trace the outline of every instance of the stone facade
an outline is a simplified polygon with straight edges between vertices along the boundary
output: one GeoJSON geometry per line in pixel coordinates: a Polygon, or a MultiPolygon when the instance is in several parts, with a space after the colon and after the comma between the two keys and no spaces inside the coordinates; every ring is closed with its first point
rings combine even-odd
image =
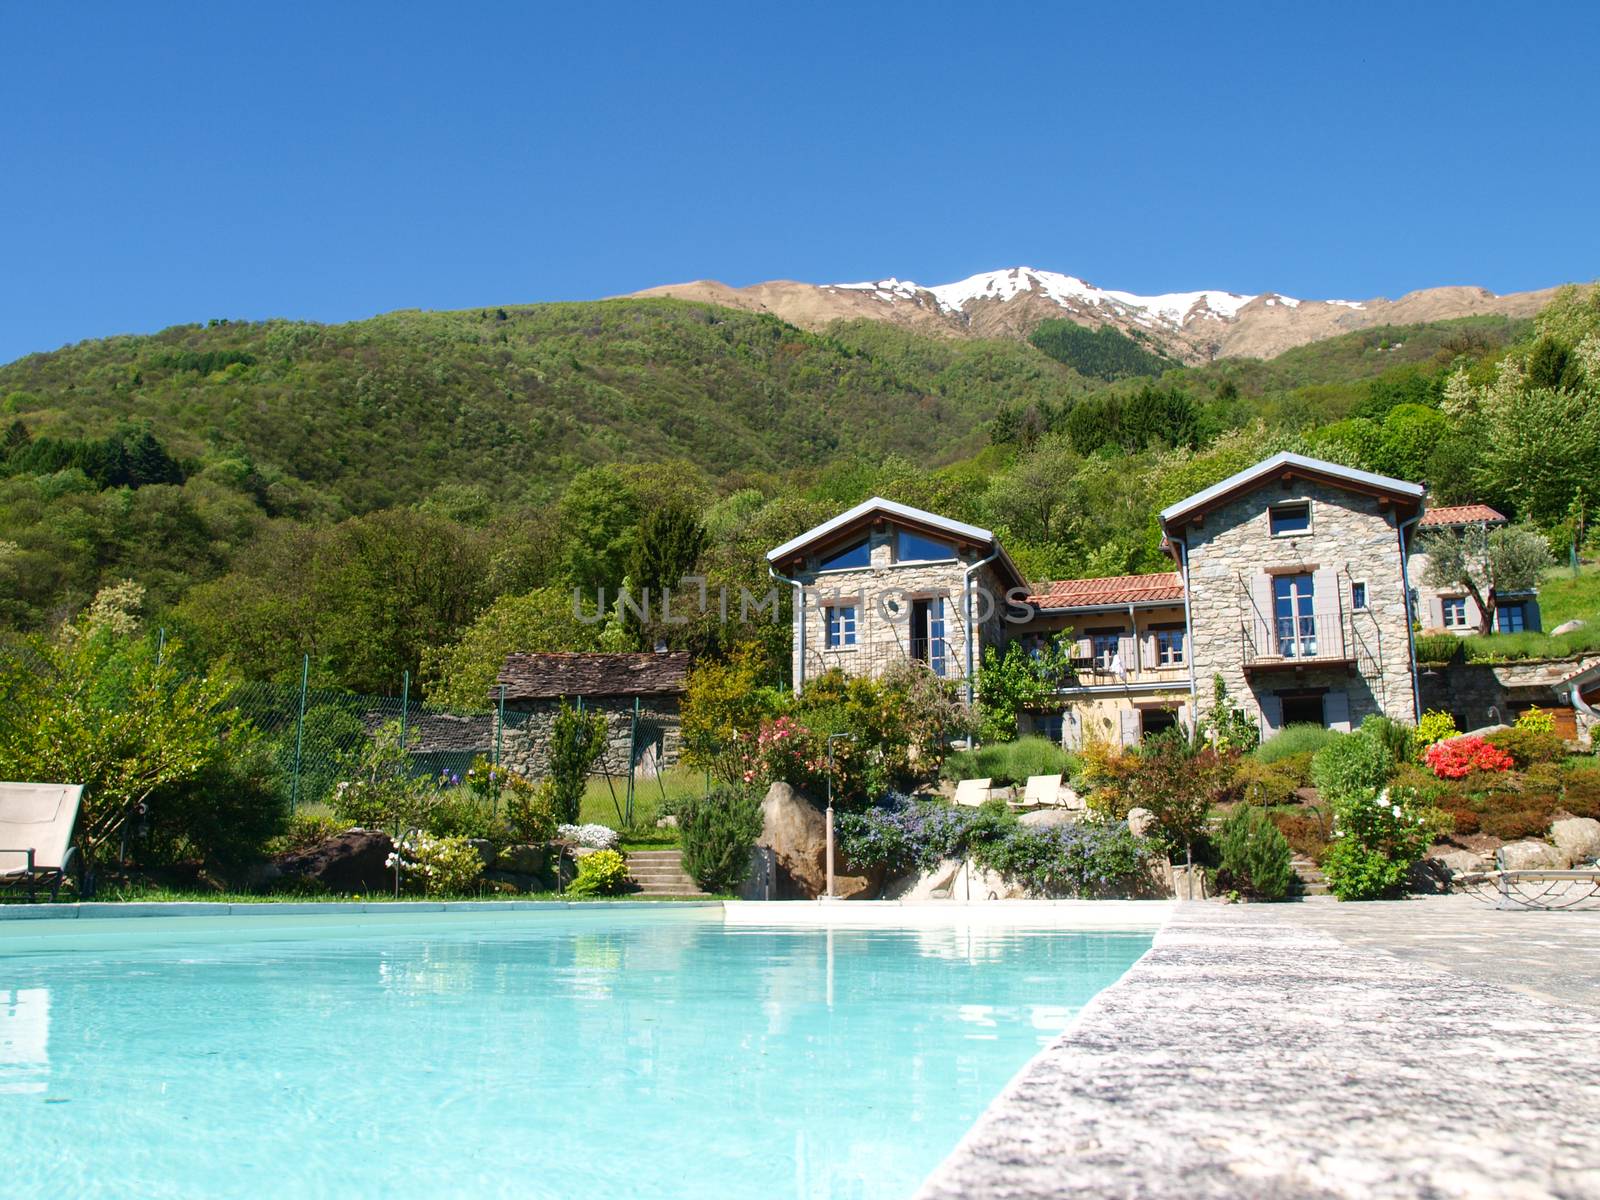
{"type": "Polygon", "coordinates": [[[1559,734],[1581,744],[1591,744],[1592,730],[1587,714],[1577,714],[1559,685],[1577,673],[1600,665],[1600,656],[1574,658],[1514,661],[1496,664],[1455,661],[1444,667],[1421,670],[1419,680],[1423,709],[1451,713],[1462,731],[1498,724],[1508,724],[1533,705],[1553,713],[1559,734]]]}
{"type": "MultiPolygon", "coordinates": [[[[602,713],[606,719],[607,746],[594,769],[594,774],[627,775],[631,759],[639,774],[651,775],[678,762],[681,750],[678,696],[652,696],[639,699],[637,747],[633,746],[635,705],[632,697],[584,697],[584,711],[602,713]]],[[[534,780],[547,775],[550,732],[561,701],[552,699],[507,703],[501,739],[501,763],[511,770],[534,780]]]]}
{"type": "Polygon", "coordinates": [[[1407,595],[1402,572],[1401,540],[1392,509],[1366,493],[1296,476],[1285,486],[1275,477],[1259,483],[1170,533],[1186,542],[1192,646],[1200,716],[1212,707],[1212,677],[1220,672],[1233,699],[1270,734],[1292,719],[1304,719],[1309,699],[1320,694],[1325,725],[1347,730],[1375,712],[1412,723],[1416,719],[1407,595]],[[1299,656],[1282,654],[1274,614],[1274,578],[1284,573],[1312,580],[1314,641],[1299,656]],[[1274,536],[1269,529],[1269,508],[1299,502],[1310,503],[1311,526],[1302,532],[1274,536]],[[1357,584],[1364,593],[1364,607],[1354,607],[1357,584]]]}
{"type": "Polygon", "coordinates": [[[1188,640],[1185,633],[1180,661],[1163,664],[1157,636],[1162,630],[1183,633],[1184,617],[1182,604],[1141,604],[1117,608],[1101,607],[1079,611],[1041,613],[1008,631],[1012,639],[1028,643],[1071,630],[1075,671],[1051,708],[1026,714],[1022,731],[1055,737],[1055,715],[1060,715],[1059,739],[1066,748],[1077,749],[1090,740],[1126,745],[1137,744],[1146,732],[1175,720],[1187,728],[1190,724],[1190,678],[1187,664],[1188,640]],[[1096,650],[1108,646],[1108,638],[1116,638],[1115,665],[1096,650]]]}
{"type": "Polygon", "coordinates": [[[972,549],[959,548],[955,559],[902,563],[894,561],[895,525],[882,523],[870,533],[870,566],[852,569],[818,571],[816,557],[807,558],[806,569],[791,576],[804,585],[801,602],[795,605],[792,675],[798,685],[836,667],[851,675],[876,675],[916,654],[941,667],[946,679],[966,679],[969,641],[975,674],[985,647],[1001,644],[1005,635],[1005,586],[991,565],[979,567],[971,576],[971,620],[964,591],[969,567],[987,557],[972,549]],[[945,626],[943,639],[924,652],[913,634],[913,614],[920,611],[917,601],[937,605],[945,626]],[[829,607],[854,609],[854,644],[828,645],[829,607]]]}

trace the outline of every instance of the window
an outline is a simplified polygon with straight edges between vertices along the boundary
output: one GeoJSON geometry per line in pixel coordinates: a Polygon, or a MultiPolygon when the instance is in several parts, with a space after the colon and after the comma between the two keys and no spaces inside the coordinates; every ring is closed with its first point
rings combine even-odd
{"type": "Polygon", "coordinates": [[[1056,745],[1062,745],[1064,737],[1064,718],[1062,713],[1056,712],[1045,715],[1039,723],[1039,733],[1056,745]]]}
{"type": "Polygon", "coordinates": [[[1316,625],[1313,613],[1314,595],[1313,577],[1310,573],[1273,576],[1275,630],[1278,655],[1285,658],[1315,657],[1317,651],[1316,625]]]}
{"type": "Polygon", "coordinates": [[[944,676],[947,668],[945,601],[942,596],[913,600],[911,616],[911,652],[914,659],[927,663],[935,675],[944,676]]]}
{"type": "Polygon", "coordinates": [[[831,570],[858,569],[870,566],[870,545],[868,540],[863,540],[835,553],[830,557],[821,561],[819,569],[825,571],[831,570]]]}
{"type": "Polygon", "coordinates": [[[957,558],[955,549],[949,545],[920,535],[907,530],[902,529],[897,531],[896,554],[896,562],[929,561],[939,561],[957,558]]]}
{"type": "Polygon", "coordinates": [[[1156,631],[1157,662],[1160,667],[1178,666],[1184,663],[1185,638],[1183,629],[1162,629],[1156,631]]]}
{"type": "Polygon", "coordinates": [[[857,608],[853,605],[827,605],[825,609],[827,628],[827,648],[838,648],[855,646],[857,638],[856,617],[857,608]]]}
{"type": "Polygon", "coordinates": [[[1095,668],[1100,671],[1113,671],[1120,664],[1118,658],[1122,631],[1117,629],[1091,631],[1091,642],[1095,668]]]}
{"type": "Polygon", "coordinates": [[[1367,584],[1363,581],[1356,581],[1351,583],[1351,606],[1353,610],[1364,610],[1368,609],[1367,584]]]}
{"type": "Polygon", "coordinates": [[[1269,525],[1272,536],[1283,536],[1309,532],[1311,524],[1310,502],[1305,501],[1270,506],[1269,511],[1269,525]]]}
{"type": "Polygon", "coordinates": [[[1468,629],[1467,603],[1465,597],[1445,597],[1441,599],[1442,619],[1444,627],[1451,630],[1468,629]]]}
{"type": "Polygon", "coordinates": [[[1521,603],[1501,605],[1497,610],[1496,617],[1497,630],[1502,633],[1519,633],[1527,630],[1525,605],[1521,603]]]}
{"type": "Polygon", "coordinates": [[[1283,726],[1302,724],[1325,726],[1324,692],[1319,691],[1311,692],[1279,692],[1283,726]]]}

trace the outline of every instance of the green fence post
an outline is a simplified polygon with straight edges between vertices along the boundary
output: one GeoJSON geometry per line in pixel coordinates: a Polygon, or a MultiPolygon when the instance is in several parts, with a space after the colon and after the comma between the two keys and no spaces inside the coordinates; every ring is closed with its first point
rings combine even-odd
{"type": "Polygon", "coordinates": [[[494,766],[501,766],[503,747],[505,685],[501,683],[499,689],[497,712],[496,735],[494,757],[494,766]]]}
{"type": "Polygon", "coordinates": [[[405,749],[407,745],[408,723],[409,671],[403,672],[401,727],[401,737],[400,742],[401,748],[405,749]]]}
{"type": "Polygon", "coordinates": [[[623,823],[631,830],[634,822],[634,807],[637,752],[638,748],[637,739],[640,711],[640,699],[635,695],[631,721],[627,787],[626,792],[626,811],[623,823]]]}
{"type": "Polygon", "coordinates": [[[295,757],[291,793],[291,812],[297,811],[299,786],[302,762],[304,721],[306,708],[309,671],[309,655],[305,654],[303,658],[302,681],[299,698],[296,731],[295,757]]]}

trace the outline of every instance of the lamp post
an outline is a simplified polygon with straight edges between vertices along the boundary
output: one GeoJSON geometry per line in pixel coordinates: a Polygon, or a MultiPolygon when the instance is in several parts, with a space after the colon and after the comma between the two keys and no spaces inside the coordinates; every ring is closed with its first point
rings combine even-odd
{"type": "Polygon", "coordinates": [[[834,898],[835,886],[835,860],[833,784],[834,742],[838,740],[854,740],[854,735],[847,733],[829,734],[826,740],[827,774],[826,841],[826,889],[825,898],[830,900],[834,898]]]}

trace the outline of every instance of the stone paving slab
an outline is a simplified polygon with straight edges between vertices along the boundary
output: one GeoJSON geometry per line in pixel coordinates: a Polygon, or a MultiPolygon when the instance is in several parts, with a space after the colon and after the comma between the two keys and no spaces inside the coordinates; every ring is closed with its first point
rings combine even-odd
{"type": "MultiPolygon", "coordinates": [[[[1430,943],[1426,927],[1448,928],[1449,913],[1415,902],[1372,910],[1366,928],[1356,914],[1370,907],[1182,905],[1130,973],[1090,1002],[1072,1028],[1024,1069],[923,1188],[920,1200],[1012,1200],[1079,1195],[1107,1198],[1368,1198],[1505,1197],[1520,1200],[1600,1198],[1600,1010],[1547,1001],[1442,963],[1472,956],[1430,943]]],[[[1490,930],[1540,928],[1540,936],[1581,947],[1600,932],[1600,923],[1569,918],[1561,926],[1493,925],[1490,930]]]]}

